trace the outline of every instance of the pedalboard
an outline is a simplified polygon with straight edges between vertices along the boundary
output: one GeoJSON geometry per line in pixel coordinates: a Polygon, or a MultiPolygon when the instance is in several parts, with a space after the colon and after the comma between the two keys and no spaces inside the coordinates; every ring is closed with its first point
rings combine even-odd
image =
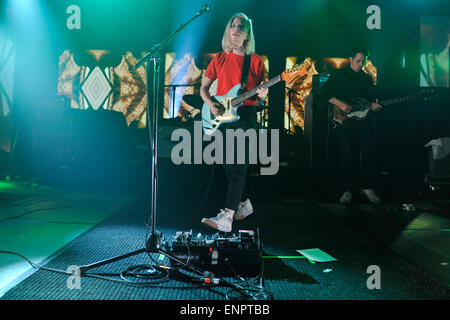
{"type": "MultiPolygon", "coordinates": [[[[235,275],[250,277],[259,275],[261,270],[261,245],[259,241],[259,232],[256,233],[252,230],[239,230],[238,235],[226,233],[218,233],[209,237],[198,234],[194,237],[192,230],[187,232],[177,232],[170,243],[167,243],[169,253],[186,263],[191,264],[211,272],[218,276],[237,276],[235,275]]],[[[171,267],[182,267],[180,263],[171,261],[171,267]]]]}

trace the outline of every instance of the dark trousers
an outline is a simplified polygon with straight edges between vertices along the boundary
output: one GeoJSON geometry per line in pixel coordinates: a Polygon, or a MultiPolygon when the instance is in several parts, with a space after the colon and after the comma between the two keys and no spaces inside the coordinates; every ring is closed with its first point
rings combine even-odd
{"type": "MultiPolygon", "coordinates": [[[[246,152],[244,164],[237,164],[237,153],[243,150],[237,150],[237,144],[234,142],[234,160],[233,164],[227,164],[226,161],[223,165],[228,183],[225,201],[225,208],[227,208],[236,211],[239,203],[242,199],[244,193],[246,189],[246,182],[249,153],[249,145],[246,143],[245,153],[246,152]]],[[[245,131],[251,128],[257,131],[256,111],[252,112],[254,107],[246,106],[239,108],[239,111],[244,108],[246,112],[239,113],[241,119],[237,122],[221,126],[221,130],[223,135],[225,149],[224,156],[224,160],[226,160],[227,153],[232,146],[228,146],[225,142],[226,138],[226,129],[241,129],[245,131]]]]}
{"type": "Polygon", "coordinates": [[[376,131],[376,127],[374,119],[370,116],[364,120],[354,120],[345,126],[336,129],[337,140],[339,145],[339,166],[341,182],[341,191],[356,191],[359,187],[364,189],[373,188],[376,183],[377,158],[376,131]]]}

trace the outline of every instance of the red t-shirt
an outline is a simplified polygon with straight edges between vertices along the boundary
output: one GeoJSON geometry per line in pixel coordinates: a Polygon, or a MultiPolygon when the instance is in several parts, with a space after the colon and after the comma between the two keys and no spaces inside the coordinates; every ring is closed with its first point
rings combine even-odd
{"type": "MultiPolygon", "coordinates": [[[[236,85],[241,83],[243,63],[244,63],[244,57],[231,52],[227,53],[223,51],[215,55],[215,56],[208,66],[206,72],[206,77],[214,81],[214,80],[218,79],[216,95],[220,96],[224,95],[236,85]]],[[[246,88],[249,90],[259,85],[263,81],[265,80],[265,69],[264,64],[260,56],[256,54],[251,54],[250,70],[246,88]]],[[[246,100],[243,104],[255,104],[256,100],[246,100]]]]}

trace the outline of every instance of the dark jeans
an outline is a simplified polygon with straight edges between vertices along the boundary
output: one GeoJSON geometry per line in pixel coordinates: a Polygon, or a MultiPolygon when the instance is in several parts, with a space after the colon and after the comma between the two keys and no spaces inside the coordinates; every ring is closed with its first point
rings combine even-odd
{"type": "Polygon", "coordinates": [[[377,159],[376,130],[375,120],[370,116],[364,120],[353,120],[351,123],[336,130],[337,139],[339,146],[339,164],[341,176],[341,191],[355,191],[360,187],[366,189],[373,188],[376,182],[377,159]]]}
{"type": "MultiPolygon", "coordinates": [[[[248,152],[249,150],[248,143],[246,143],[246,160],[244,164],[237,164],[237,144],[234,142],[234,160],[233,164],[228,164],[224,161],[224,168],[228,183],[225,204],[225,208],[227,208],[236,211],[239,203],[242,199],[246,186],[246,180],[248,164],[248,152]]],[[[225,141],[226,135],[226,129],[241,129],[245,131],[251,128],[257,130],[256,111],[254,113],[252,107],[245,106],[240,108],[239,111],[244,108],[246,112],[238,113],[241,117],[239,121],[230,124],[224,125],[220,127],[223,135],[225,148],[224,159],[225,161],[227,153],[231,147],[226,145],[225,141]]]]}

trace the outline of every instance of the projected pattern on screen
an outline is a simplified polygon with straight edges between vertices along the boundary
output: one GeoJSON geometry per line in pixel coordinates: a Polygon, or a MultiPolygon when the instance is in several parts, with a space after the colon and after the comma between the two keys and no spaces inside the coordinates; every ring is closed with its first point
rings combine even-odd
{"type": "MultiPolygon", "coordinates": [[[[348,58],[322,58],[319,65],[314,59],[307,57],[302,63],[308,66],[308,73],[303,77],[296,79],[293,83],[286,85],[285,96],[284,128],[291,133],[295,133],[298,128],[304,129],[305,113],[305,99],[310,93],[312,89],[312,79],[314,74],[323,73],[329,73],[333,70],[342,68],[348,66],[349,62],[348,58]]],[[[368,60],[362,70],[371,76],[375,86],[377,79],[377,70],[370,60],[368,60]]],[[[298,57],[286,57],[286,69],[290,69],[298,64],[298,57]]]]}
{"type": "MultiPolygon", "coordinates": [[[[146,80],[145,69],[141,67],[135,70],[133,66],[137,63],[137,59],[129,52],[123,55],[120,64],[115,67],[108,67],[102,70],[97,66],[91,68],[87,66],[79,66],[75,61],[73,54],[68,49],[59,57],[58,94],[66,96],[71,99],[71,107],[77,109],[86,109],[91,108],[95,110],[102,109],[118,111],[124,114],[128,125],[134,121],[139,121],[139,126],[145,126],[146,100],[146,80]]],[[[88,52],[93,55],[98,62],[103,55],[97,50],[92,50],[88,52]]]]}
{"type": "MultiPolygon", "coordinates": [[[[182,57],[177,59],[177,55],[174,53],[166,53],[165,72],[164,118],[171,118],[180,117],[186,119],[200,114],[201,104],[201,100],[199,92],[200,85],[206,69],[199,69],[195,63],[195,58],[192,54],[188,53],[182,57]],[[189,105],[183,98],[185,95],[189,95],[193,98],[197,98],[198,103],[193,103],[188,100],[193,105],[189,105]]],[[[213,56],[204,55],[204,59],[210,61],[213,56]]]]}
{"type": "MultiPolygon", "coordinates": [[[[102,70],[99,66],[90,67],[77,64],[73,54],[68,49],[59,58],[58,94],[68,97],[71,101],[71,107],[77,109],[86,109],[91,108],[95,110],[101,109],[118,111],[123,113],[128,125],[134,121],[138,121],[137,127],[146,127],[146,107],[147,103],[146,84],[146,72],[144,66],[135,70],[133,66],[139,61],[129,52],[123,55],[120,65],[113,67],[107,67],[102,70]]],[[[175,53],[167,53],[165,62],[164,95],[164,103],[163,118],[170,118],[180,117],[183,121],[198,119],[203,104],[199,92],[202,79],[209,63],[216,54],[203,54],[200,59],[201,63],[200,67],[195,64],[198,58],[188,53],[178,59],[175,53]],[[190,96],[191,100],[184,99],[186,95],[190,96]]],[[[109,52],[102,50],[88,50],[98,63],[109,52]]],[[[267,125],[268,113],[258,113],[258,121],[267,125]]],[[[262,56],[267,74],[269,66],[267,56],[262,56]]],[[[211,94],[215,95],[215,83],[211,88],[211,94]]]]}
{"type": "Polygon", "coordinates": [[[450,17],[421,17],[421,44],[420,67],[420,86],[426,87],[430,86],[437,87],[450,87],[449,72],[449,66],[450,62],[449,57],[450,35],[450,17]]]}
{"type": "MultiPolygon", "coordinates": [[[[306,58],[302,63],[307,67],[308,71],[305,76],[297,78],[294,82],[286,85],[287,89],[285,91],[285,100],[284,125],[285,129],[291,132],[295,132],[295,127],[300,127],[303,131],[304,125],[305,97],[309,95],[312,87],[312,76],[317,73],[315,66],[315,62],[310,58],[306,58]]],[[[297,57],[288,57],[286,60],[286,69],[292,69],[297,63],[297,57]]]]}

